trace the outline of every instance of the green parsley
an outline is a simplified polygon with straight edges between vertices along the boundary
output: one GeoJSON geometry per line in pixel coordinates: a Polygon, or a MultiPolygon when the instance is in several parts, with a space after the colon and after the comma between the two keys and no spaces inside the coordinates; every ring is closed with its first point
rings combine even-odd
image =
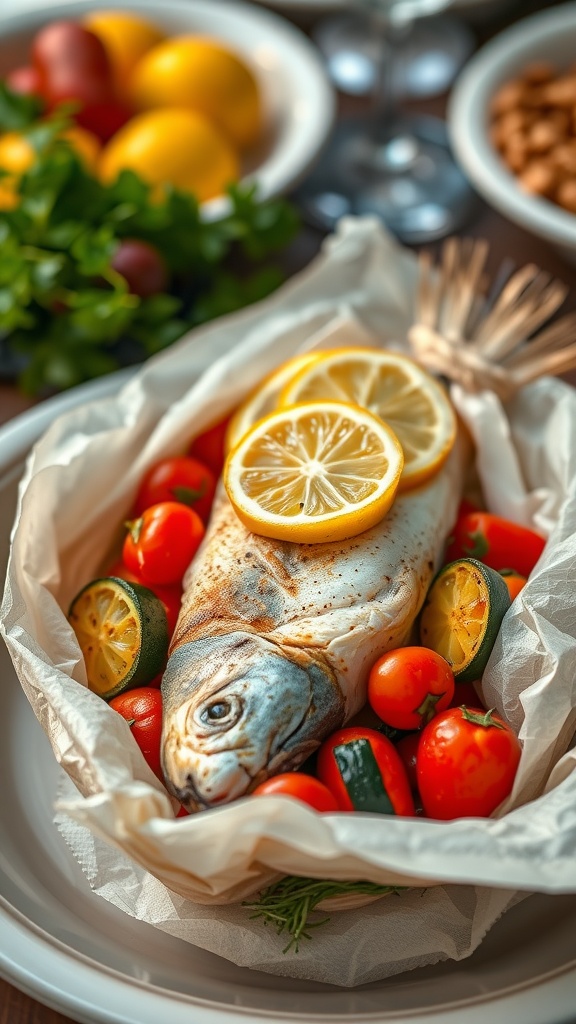
{"type": "Polygon", "coordinates": [[[37,104],[28,97],[18,97],[0,84],[0,131],[22,131],[36,151],[36,160],[17,183],[17,203],[13,209],[0,210],[0,353],[5,367],[10,359],[23,392],[33,395],[64,389],[127,365],[137,363],[174,342],[191,327],[264,297],[281,283],[282,273],[267,261],[269,254],[286,246],[295,235],[299,221],[293,207],[284,199],[259,202],[254,185],[230,187],[231,211],[212,223],[203,219],[194,196],[168,187],[162,200],[152,199],[151,188],[133,172],[124,171],[113,184],[105,185],[89,172],[60,133],[67,122],[67,112],[41,121],[37,104]],[[111,265],[120,242],[126,238],[146,240],[161,253],[171,274],[170,294],[160,293],[144,299],[130,293],[125,280],[111,265]]]}

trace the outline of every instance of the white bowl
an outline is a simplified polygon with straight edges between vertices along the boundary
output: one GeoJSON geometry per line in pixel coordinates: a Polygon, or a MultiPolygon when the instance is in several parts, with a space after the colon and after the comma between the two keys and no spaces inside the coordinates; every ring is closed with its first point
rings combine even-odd
{"type": "Polygon", "coordinates": [[[576,260],[576,216],[547,200],[524,192],[505,165],[489,139],[489,105],[492,97],[503,83],[513,78],[533,61],[549,61],[559,72],[573,64],[576,44],[576,3],[569,3],[523,19],[501,33],[479,51],[466,66],[455,83],[448,109],[448,122],[453,148],[457,158],[477,191],[502,214],[522,227],[556,245],[572,261],[576,260]]]}
{"type": "MultiPolygon", "coordinates": [[[[53,3],[49,0],[8,0],[6,7],[0,1],[0,75],[21,63],[27,63],[31,38],[42,24],[64,18],[79,19],[90,10],[115,7],[140,13],[171,34],[197,33],[219,38],[243,55],[253,69],[260,84],[266,110],[267,126],[265,140],[250,166],[246,166],[244,180],[258,183],[258,196],[264,199],[286,192],[297,184],[310,168],[332,128],[335,110],[335,99],[320,57],[306,36],[282,17],[262,8],[231,0],[105,0],[73,0],[53,3]]],[[[220,197],[203,204],[203,213],[206,219],[213,219],[224,214],[230,205],[228,198],[220,197]]]]}

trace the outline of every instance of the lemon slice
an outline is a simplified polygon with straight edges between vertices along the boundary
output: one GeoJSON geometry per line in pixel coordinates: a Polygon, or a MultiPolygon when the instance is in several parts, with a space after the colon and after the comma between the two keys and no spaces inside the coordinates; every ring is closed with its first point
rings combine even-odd
{"type": "Polygon", "coordinates": [[[316,353],[305,353],[290,359],[264,378],[260,384],[253,390],[245,401],[238,408],[231,419],[226,433],[225,444],[226,452],[236,446],[244,435],[257,421],[277,408],[280,393],[287,383],[305,366],[316,359],[316,353]]]}
{"type": "Polygon", "coordinates": [[[425,481],[441,468],[455,442],[457,426],[454,410],[442,386],[428,373],[408,357],[387,350],[372,348],[348,348],[317,353],[314,359],[298,371],[282,390],[279,400],[280,408],[296,403],[320,400],[350,401],[381,417],[392,429],[403,447],[405,463],[399,489],[406,490],[425,481]]]}
{"type": "Polygon", "coordinates": [[[228,456],[224,471],[224,481],[231,502],[239,518],[250,531],[267,537],[302,543],[312,543],[342,540],[364,532],[382,519],[394,500],[404,461],[401,447],[391,428],[366,410],[348,403],[332,402],[312,402],[277,411],[258,421],[228,456]]]}

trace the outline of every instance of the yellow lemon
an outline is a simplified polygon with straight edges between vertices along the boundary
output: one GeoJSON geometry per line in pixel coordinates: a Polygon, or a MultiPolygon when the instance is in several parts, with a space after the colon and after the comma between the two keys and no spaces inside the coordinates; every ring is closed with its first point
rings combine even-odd
{"type": "Polygon", "coordinates": [[[406,490],[425,481],[440,469],[454,445],[457,431],[456,416],[446,392],[438,381],[411,359],[398,353],[376,348],[343,348],[318,353],[315,358],[302,368],[282,390],[279,400],[280,407],[315,400],[333,400],[353,402],[377,415],[391,427],[402,445],[405,461],[400,490],[406,490]]]}
{"type": "Polygon", "coordinates": [[[294,357],[283,364],[274,371],[266,376],[262,382],[253,390],[245,401],[240,405],[231,418],[226,432],[225,443],[226,452],[237,445],[243,436],[257,421],[277,408],[279,396],[283,388],[295,375],[300,369],[316,357],[314,353],[305,353],[294,357]]]}
{"type": "Polygon", "coordinates": [[[34,148],[27,138],[17,132],[6,132],[0,136],[0,168],[16,175],[22,175],[35,162],[36,156],[34,148]]]}
{"type": "Polygon", "coordinates": [[[244,60],[219,43],[203,37],[184,36],[169,39],[150,50],[137,65],[131,81],[131,97],[137,108],[142,109],[179,105],[199,111],[215,122],[237,148],[242,149],[251,146],[259,140],[262,132],[262,109],[260,92],[256,79],[244,60]]]}
{"type": "Polygon", "coordinates": [[[331,542],[355,536],[372,527],[383,518],[394,500],[404,461],[401,447],[392,430],[372,413],[348,403],[319,401],[299,405],[275,412],[258,421],[229,454],[224,468],[224,483],[231,502],[239,518],[251,532],[281,540],[303,543],[331,542]]]}
{"type": "Polygon", "coordinates": [[[34,162],[36,158],[35,150],[29,141],[22,135],[16,132],[7,132],[0,136],[0,169],[11,173],[0,178],[0,210],[10,210],[15,208],[19,203],[18,188],[18,182],[20,177],[34,162]]]}
{"type": "Polygon", "coordinates": [[[124,11],[100,10],[86,15],[83,21],[85,27],[99,37],[105,48],[110,62],[119,93],[125,92],[134,69],[145,53],[165,39],[165,34],[155,25],[143,17],[124,11]]]}
{"type": "Polygon", "coordinates": [[[183,108],[164,108],[145,112],[133,118],[111,138],[102,150],[99,167],[102,179],[108,182],[114,180],[123,169],[131,169],[153,186],[168,184],[194,193],[199,202],[203,202],[222,194],[228,184],[236,180],[239,175],[238,159],[233,149],[217,128],[200,113],[183,108]]]}

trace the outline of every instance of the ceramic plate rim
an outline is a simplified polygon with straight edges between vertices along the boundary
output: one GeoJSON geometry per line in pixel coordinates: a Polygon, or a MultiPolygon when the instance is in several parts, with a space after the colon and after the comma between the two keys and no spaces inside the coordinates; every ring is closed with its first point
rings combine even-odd
{"type": "MultiPolygon", "coordinates": [[[[540,41],[557,36],[562,29],[576,33],[576,5],[572,3],[543,10],[520,20],[498,34],[472,57],[457,79],[448,104],[447,121],[454,150],[470,180],[504,216],[554,243],[574,247],[576,243],[576,218],[545,200],[523,194],[491,145],[485,128],[488,102],[495,88],[514,73],[516,60],[520,63],[526,46],[534,39],[540,41]]],[[[525,53],[524,64],[531,54],[525,53]]]]}

